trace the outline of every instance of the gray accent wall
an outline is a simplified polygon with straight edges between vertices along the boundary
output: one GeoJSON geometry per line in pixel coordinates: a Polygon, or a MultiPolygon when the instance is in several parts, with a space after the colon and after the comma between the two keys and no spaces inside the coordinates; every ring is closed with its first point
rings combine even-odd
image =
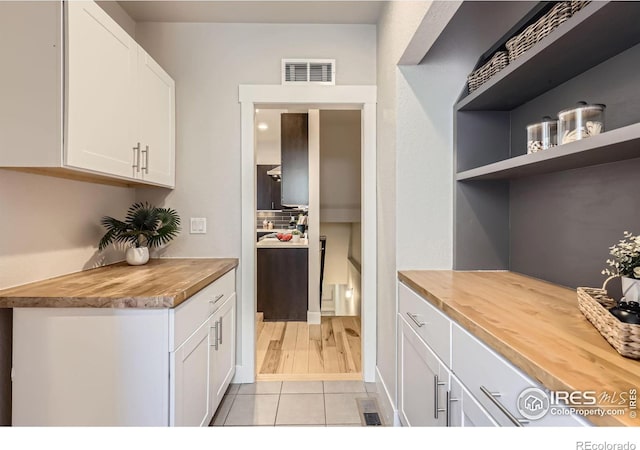
{"type": "Polygon", "coordinates": [[[580,286],[600,287],[605,277],[601,273],[608,255],[608,248],[622,238],[624,230],[640,232],[640,176],[640,158],[597,166],[520,179],[511,182],[510,216],[511,226],[510,246],[511,270],[574,288],[580,286]]]}

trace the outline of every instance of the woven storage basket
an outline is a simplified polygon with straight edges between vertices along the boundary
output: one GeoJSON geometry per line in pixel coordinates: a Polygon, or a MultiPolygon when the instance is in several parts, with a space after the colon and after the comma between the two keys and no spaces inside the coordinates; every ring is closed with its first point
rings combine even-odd
{"type": "Polygon", "coordinates": [[[476,90],[490,78],[508,65],[509,61],[508,56],[506,51],[498,51],[493,55],[489,61],[479,68],[471,73],[468,77],[468,83],[469,93],[470,93],[476,90]]]}
{"type": "Polygon", "coordinates": [[[572,15],[583,8],[585,6],[591,2],[589,1],[583,1],[571,0],[571,13],[572,15]]]}
{"type": "Polygon", "coordinates": [[[571,17],[572,13],[572,1],[565,1],[558,3],[548,12],[534,23],[526,28],[524,31],[507,41],[506,44],[510,63],[515,60],[534,45],[545,37],[561,24],[571,17]]]}
{"type": "Polygon", "coordinates": [[[577,292],[579,309],[607,341],[622,355],[629,358],[640,359],[640,325],[636,324],[631,324],[622,322],[609,311],[609,308],[616,306],[616,301],[609,297],[606,290],[606,284],[611,278],[605,281],[603,288],[598,288],[578,287],[577,292]]]}

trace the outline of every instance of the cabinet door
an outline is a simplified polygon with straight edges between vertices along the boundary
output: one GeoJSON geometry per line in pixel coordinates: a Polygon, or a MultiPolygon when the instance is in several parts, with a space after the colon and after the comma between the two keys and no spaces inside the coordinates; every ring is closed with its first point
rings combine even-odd
{"type": "Polygon", "coordinates": [[[451,386],[448,402],[449,425],[453,427],[494,427],[498,426],[496,422],[491,416],[476,400],[455,376],[451,376],[451,386]]]}
{"type": "Polygon", "coordinates": [[[67,28],[66,107],[66,139],[64,164],[70,166],[118,176],[131,178],[135,175],[133,166],[136,141],[136,105],[134,88],[137,60],[137,45],[129,35],[94,2],[67,2],[67,28]]]}
{"type": "Polygon", "coordinates": [[[137,79],[139,140],[141,146],[140,169],[140,177],[147,181],[171,187],[175,186],[175,84],[173,80],[142,48],[138,46],[138,75],[137,79]]]}
{"type": "Polygon", "coordinates": [[[309,169],[308,146],[308,113],[286,113],[281,115],[281,165],[282,169],[281,182],[281,204],[287,206],[308,205],[309,199],[309,169]]]}
{"type": "Polygon", "coordinates": [[[210,373],[211,379],[210,394],[211,410],[213,414],[221,401],[228,386],[235,372],[235,327],[236,319],[235,315],[236,307],[236,295],[234,294],[228,299],[213,316],[211,320],[211,326],[214,327],[215,333],[212,337],[218,341],[210,346],[211,358],[211,364],[210,373]]]}
{"type": "Polygon", "coordinates": [[[448,374],[445,367],[440,363],[435,355],[404,320],[398,315],[398,322],[400,335],[398,352],[399,376],[399,411],[401,420],[405,426],[446,426],[446,393],[449,387],[448,374]]]}
{"type": "Polygon", "coordinates": [[[212,415],[209,399],[210,361],[209,347],[210,343],[210,333],[209,322],[205,322],[186,342],[175,351],[171,353],[171,360],[173,371],[173,381],[172,385],[173,393],[173,414],[171,422],[171,426],[201,426],[208,425],[212,415]]]}
{"type": "Polygon", "coordinates": [[[267,165],[258,165],[256,173],[257,179],[257,210],[270,210],[275,209],[272,204],[272,177],[267,174],[267,172],[277,166],[267,165]]]}

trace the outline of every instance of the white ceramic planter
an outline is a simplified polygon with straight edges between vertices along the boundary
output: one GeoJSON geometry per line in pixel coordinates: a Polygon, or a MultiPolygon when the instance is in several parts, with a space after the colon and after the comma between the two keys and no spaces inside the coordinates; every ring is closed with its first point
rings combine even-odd
{"type": "Polygon", "coordinates": [[[627,302],[631,301],[640,302],[640,280],[626,277],[621,277],[622,285],[623,296],[625,297],[627,302]]]}
{"type": "Polygon", "coordinates": [[[126,260],[129,265],[143,265],[147,263],[149,259],[149,251],[148,247],[131,247],[126,250],[126,260]]]}
{"type": "Polygon", "coordinates": [[[301,236],[297,234],[293,234],[292,237],[291,242],[295,243],[299,243],[301,239],[301,236]]]}

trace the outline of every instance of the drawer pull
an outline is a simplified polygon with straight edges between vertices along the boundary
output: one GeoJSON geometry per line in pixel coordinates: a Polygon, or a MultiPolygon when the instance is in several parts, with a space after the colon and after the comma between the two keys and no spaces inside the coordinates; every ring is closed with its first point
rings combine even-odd
{"type": "Polygon", "coordinates": [[[501,395],[500,393],[493,393],[488,390],[485,386],[480,386],[481,392],[485,394],[494,405],[517,427],[521,427],[525,424],[529,424],[529,421],[515,417],[498,399],[501,395]]]}
{"type": "Polygon", "coordinates": [[[450,403],[459,401],[459,399],[451,397],[451,391],[447,391],[446,394],[447,407],[446,416],[446,426],[449,427],[451,426],[451,410],[452,408],[450,403]]]}
{"type": "Polygon", "coordinates": [[[224,294],[218,294],[214,299],[209,301],[210,304],[214,304],[218,302],[218,301],[224,297],[224,294]]]}
{"type": "Polygon", "coordinates": [[[212,328],[214,329],[214,340],[213,344],[210,344],[211,347],[212,345],[217,352],[218,349],[219,342],[218,337],[219,333],[218,326],[218,322],[216,321],[213,326],[212,328]]]}
{"type": "Polygon", "coordinates": [[[222,321],[223,317],[220,317],[219,321],[218,322],[218,336],[219,334],[218,342],[221,346],[222,344],[222,321]]]}
{"type": "Polygon", "coordinates": [[[444,412],[447,410],[439,407],[439,387],[441,386],[445,386],[446,383],[444,382],[439,381],[439,379],[438,375],[434,375],[434,418],[437,419],[439,418],[439,413],[444,412]]]}
{"type": "Polygon", "coordinates": [[[422,322],[418,320],[418,316],[417,314],[413,314],[409,312],[406,312],[407,316],[419,327],[425,326],[426,322],[422,322]]]}

